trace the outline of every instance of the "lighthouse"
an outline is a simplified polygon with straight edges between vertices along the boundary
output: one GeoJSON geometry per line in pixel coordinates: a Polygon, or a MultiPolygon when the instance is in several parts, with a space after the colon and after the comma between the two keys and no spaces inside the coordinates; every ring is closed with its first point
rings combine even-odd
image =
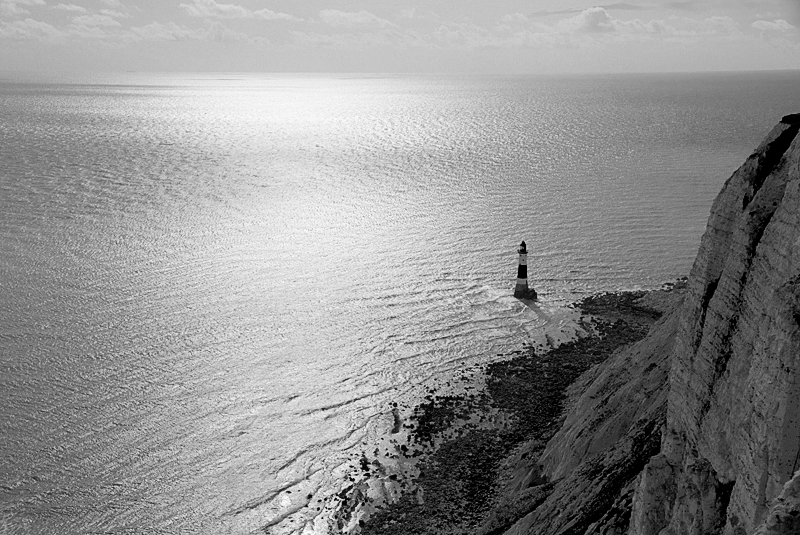
{"type": "Polygon", "coordinates": [[[518,274],[514,294],[514,298],[527,299],[536,299],[537,295],[536,290],[529,288],[527,278],[527,254],[526,245],[523,240],[518,248],[519,258],[518,274]]]}

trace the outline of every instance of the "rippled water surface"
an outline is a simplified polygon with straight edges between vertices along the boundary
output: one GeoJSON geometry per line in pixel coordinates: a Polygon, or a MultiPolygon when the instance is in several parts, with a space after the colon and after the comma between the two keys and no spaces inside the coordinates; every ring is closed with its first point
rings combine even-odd
{"type": "Polygon", "coordinates": [[[279,491],[293,488],[323,496],[343,460],[383,432],[390,401],[412,397],[420,384],[515,348],[539,334],[565,304],[591,291],[653,287],[689,272],[712,200],[723,183],[783,114],[800,111],[797,73],[511,78],[140,75],[45,81],[0,76],[0,526],[14,533],[245,533],[255,531],[302,506],[279,491]],[[524,238],[529,245],[529,276],[541,296],[540,306],[528,306],[510,297],[516,271],[516,245],[524,238]]]}

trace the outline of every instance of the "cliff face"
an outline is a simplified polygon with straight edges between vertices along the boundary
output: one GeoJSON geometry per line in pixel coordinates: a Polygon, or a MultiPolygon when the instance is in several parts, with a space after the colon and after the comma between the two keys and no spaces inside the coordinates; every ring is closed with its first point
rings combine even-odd
{"type": "Polygon", "coordinates": [[[800,116],[787,116],[769,133],[768,137],[727,182],[715,202],[691,274],[670,364],[667,425],[660,454],[652,459],[639,479],[634,504],[630,534],[695,534],[720,533],[741,535],[753,533],[767,518],[770,506],[800,466],[800,215],[800,116]]]}
{"type": "Polygon", "coordinates": [[[668,361],[678,323],[678,316],[674,312],[659,319],[645,339],[618,353],[572,385],[570,395],[577,398],[561,429],[549,443],[539,463],[543,474],[553,483],[553,489],[539,506],[517,522],[506,534],[511,535],[535,534],[548,535],[563,533],[580,534],[623,533],[627,528],[636,477],[650,458],[658,452],[666,412],[668,361]]]}
{"type": "Polygon", "coordinates": [[[536,466],[518,466],[519,471],[540,469],[554,487],[545,501],[506,531],[510,535],[534,534],[733,535],[800,533],[800,134],[800,115],[785,116],[746,162],[729,178],[714,203],[682,304],[656,324],[648,337],[589,372],[573,386],[574,401],[560,432],[553,438],[536,466]]]}

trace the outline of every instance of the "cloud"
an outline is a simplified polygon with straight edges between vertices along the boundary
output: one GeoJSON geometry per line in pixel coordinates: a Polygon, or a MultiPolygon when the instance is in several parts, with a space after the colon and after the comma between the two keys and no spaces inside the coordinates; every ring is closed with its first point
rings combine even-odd
{"type": "MultiPolygon", "coordinates": [[[[668,21],[662,20],[620,19],[615,17],[603,7],[597,6],[579,11],[576,15],[546,24],[541,23],[519,14],[503,17],[497,27],[509,32],[513,31],[514,40],[509,39],[508,43],[519,43],[521,47],[528,43],[530,47],[539,44],[574,46],[587,46],[604,42],[632,40],[662,40],[692,42],[707,38],[724,38],[739,37],[743,35],[739,23],[731,17],[717,16],[700,19],[685,17],[671,17],[668,21]]],[[[779,22],[781,29],[786,27],[779,22]]]]}
{"type": "Polygon", "coordinates": [[[786,20],[782,19],[778,19],[773,21],[759,20],[752,23],[751,26],[755,29],[763,31],[789,31],[797,28],[790,24],[786,20]]]}
{"type": "MultiPolygon", "coordinates": [[[[555,10],[541,10],[529,13],[529,16],[534,17],[544,17],[556,15],[563,15],[580,13],[585,10],[581,8],[569,8],[571,9],[555,10]]],[[[599,8],[615,10],[643,10],[648,8],[644,6],[622,2],[615,3],[596,6],[594,8],[599,8]]]]}
{"type": "Polygon", "coordinates": [[[61,27],[57,27],[45,22],[28,18],[8,23],[0,23],[0,37],[29,40],[35,40],[43,42],[62,41],[69,39],[103,39],[121,36],[121,24],[112,17],[100,13],[90,14],[83,14],[78,10],[69,8],[64,11],[78,14],[72,17],[68,25],[61,27]]]}
{"type": "Polygon", "coordinates": [[[667,33],[671,28],[662,21],[655,20],[647,22],[636,19],[627,21],[614,18],[602,7],[592,7],[582,11],[576,16],[559,21],[555,27],[557,31],[568,33],[586,33],[590,34],[605,33],[648,34],[658,34],[667,33]]]}
{"type": "Polygon", "coordinates": [[[66,29],[70,37],[81,39],[112,39],[120,36],[121,24],[112,17],[98,13],[93,14],[81,15],[72,18],[72,22],[66,29]]]}
{"type": "Polygon", "coordinates": [[[172,41],[193,39],[197,39],[196,30],[181,26],[173,22],[162,23],[158,22],[154,22],[144,26],[131,28],[131,32],[140,39],[145,40],[161,40],[172,41]]]}
{"type": "Polygon", "coordinates": [[[127,38],[137,41],[206,41],[229,42],[245,41],[254,43],[265,41],[260,38],[252,39],[242,33],[234,31],[217,22],[208,23],[204,28],[191,28],[171,22],[164,23],[154,22],[147,25],[131,28],[127,38]]]}
{"type": "Polygon", "coordinates": [[[265,20],[279,20],[294,21],[299,22],[304,20],[290,15],[285,13],[275,12],[268,9],[262,9],[253,12],[253,16],[258,19],[265,20]]]}
{"type": "Polygon", "coordinates": [[[334,49],[355,49],[359,51],[381,48],[403,49],[424,48],[432,46],[431,42],[423,38],[414,32],[400,32],[393,30],[380,29],[376,31],[369,31],[333,33],[290,31],[294,45],[334,49]]]}
{"type": "Polygon", "coordinates": [[[529,22],[529,18],[525,15],[520,13],[516,13],[512,15],[506,15],[501,18],[501,22],[507,24],[516,24],[525,23],[529,22]]]}
{"type": "MultiPolygon", "coordinates": [[[[337,10],[329,9],[319,11],[318,31],[292,31],[291,35],[295,45],[304,46],[321,47],[333,49],[359,49],[368,50],[374,48],[384,48],[405,49],[430,46],[436,46],[432,41],[432,36],[422,36],[413,30],[405,29],[390,21],[379,17],[369,11],[348,12],[337,10]]],[[[416,13],[407,13],[417,18],[416,13]]]]}
{"type": "Polygon", "coordinates": [[[707,33],[716,34],[727,34],[739,32],[739,23],[730,17],[724,16],[715,16],[704,19],[700,24],[700,28],[707,33]]]}
{"type": "Polygon", "coordinates": [[[451,23],[440,25],[434,32],[434,38],[441,44],[451,48],[476,49],[480,48],[500,46],[502,41],[486,29],[471,23],[451,23]]]}
{"type": "Polygon", "coordinates": [[[85,15],[77,16],[72,19],[72,23],[77,26],[90,27],[119,27],[122,25],[113,18],[107,15],[99,14],[94,14],[90,15],[85,15]]]}
{"type": "MultiPolygon", "coordinates": [[[[787,18],[788,13],[798,11],[798,0],[649,0],[648,7],[659,9],[665,9],[673,11],[691,12],[740,14],[749,13],[753,15],[757,12],[783,12],[783,18],[787,18]]],[[[782,15],[775,15],[768,18],[777,18],[782,15]]],[[[758,18],[767,18],[759,15],[758,18]]]]}
{"type": "Polygon", "coordinates": [[[641,5],[635,4],[631,4],[623,2],[618,2],[616,3],[608,4],[601,6],[607,9],[624,10],[636,10],[634,11],[649,9],[646,7],[641,5]]]}
{"type": "Polygon", "coordinates": [[[676,1],[665,2],[662,6],[668,9],[686,11],[694,11],[699,7],[703,0],[674,0],[676,1]]]}
{"type": "Polygon", "coordinates": [[[621,20],[614,17],[604,8],[599,6],[582,10],[575,16],[545,24],[519,13],[504,16],[491,30],[469,23],[450,23],[440,25],[434,33],[435,40],[441,44],[449,47],[471,49],[491,47],[506,48],[552,47],[557,46],[576,47],[593,46],[611,40],[647,39],[670,34],[675,30],[663,21],[621,20]]]}
{"type": "Polygon", "coordinates": [[[124,7],[123,3],[119,0],[102,0],[102,2],[110,7],[120,9],[124,9],[124,7]]]}
{"type": "Polygon", "coordinates": [[[301,21],[303,20],[285,13],[274,12],[268,9],[264,9],[252,11],[242,6],[235,4],[227,4],[219,3],[214,0],[192,0],[192,3],[182,3],[178,6],[182,8],[190,15],[198,18],[215,19],[249,19],[272,20],[301,21]]]}
{"type": "Polygon", "coordinates": [[[52,40],[63,36],[66,34],[49,24],[44,22],[27,18],[23,20],[14,21],[10,23],[0,22],[0,37],[6,37],[20,39],[52,40]]]}
{"type": "Polygon", "coordinates": [[[46,5],[44,0],[0,0],[0,15],[4,16],[13,17],[29,14],[31,11],[19,6],[42,6],[46,5]]]}
{"type": "Polygon", "coordinates": [[[601,7],[594,7],[584,10],[576,16],[569,19],[562,20],[558,25],[559,29],[566,31],[587,32],[592,33],[607,32],[611,32],[615,30],[612,17],[601,7]]]}
{"type": "Polygon", "coordinates": [[[205,27],[206,32],[202,35],[202,39],[209,41],[214,41],[226,43],[241,42],[255,43],[259,42],[263,43],[268,41],[263,38],[253,38],[243,33],[231,29],[218,22],[212,22],[205,27]]]}
{"type": "Polygon", "coordinates": [[[213,0],[194,0],[191,4],[182,3],[178,6],[184,9],[192,16],[203,18],[224,18],[228,19],[237,18],[248,18],[252,15],[249,10],[241,6],[233,4],[222,4],[218,3],[213,0]]]}
{"type": "Polygon", "coordinates": [[[102,9],[100,12],[101,14],[116,18],[126,18],[131,16],[130,14],[112,10],[106,9],[102,9]]]}
{"type": "Polygon", "coordinates": [[[347,12],[330,9],[319,11],[320,19],[326,24],[334,27],[339,26],[351,27],[356,26],[396,27],[398,27],[390,21],[381,18],[367,11],[363,10],[356,12],[347,12]]]}
{"type": "Polygon", "coordinates": [[[341,31],[337,33],[319,31],[315,33],[293,32],[296,44],[342,48],[350,46],[377,44],[401,47],[460,50],[475,50],[491,48],[507,49],[564,46],[569,48],[591,46],[611,41],[638,40],[657,38],[674,34],[675,29],[662,20],[623,20],[615,18],[602,6],[582,10],[573,16],[546,24],[520,13],[506,15],[492,24],[482,24],[466,21],[440,21],[424,33],[402,28],[367,11],[347,12],[336,10],[324,10],[319,13],[320,22],[341,31]]]}
{"type": "Polygon", "coordinates": [[[52,7],[53,9],[72,12],[83,13],[88,13],[88,10],[84,7],[73,4],[66,4],[60,3],[52,7]]]}

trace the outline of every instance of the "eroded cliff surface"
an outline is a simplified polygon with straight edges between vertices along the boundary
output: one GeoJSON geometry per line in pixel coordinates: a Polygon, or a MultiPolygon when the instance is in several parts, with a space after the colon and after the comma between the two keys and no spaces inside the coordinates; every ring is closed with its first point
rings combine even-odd
{"type": "Polygon", "coordinates": [[[535,534],[734,535],[800,533],[800,225],[800,114],[785,116],[744,164],[729,178],[714,203],[682,304],[660,321],[645,339],[589,372],[571,387],[574,400],[562,428],[548,445],[541,459],[520,471],[539,469],[553,488],[547,498],[505,532],[509,535],[535,534]]]}
{"type": "Polygon", "coordinates": [[[751,534],[765,521],[771,505],[800,466],[800,371],[798,367],[800,344],[800,115],[784,117],[742,167],[732,175],[715,201],[689,281],[689,293],[684,303],[670,369],[667,423],[660,454],[650,461],[638,483],[630,534],[751,534]]]}
{"type": "Polygon", "coordinates": [[[668,364],[678,322],[678,314],[674,311],[661,318],[643,340],[621,351],[599,366],[584,375],[570,387],[570,395],[577,397],[561,429],[549,443],[538,463],[544,476],[551,482],[552,488],[545,500],[532,511],[516,522],[506,535],[538,534],[536,535],[623,533],[627,530],[635,481],[644,466],[660,447],[661,429],[665,423],[668,364]]]}

